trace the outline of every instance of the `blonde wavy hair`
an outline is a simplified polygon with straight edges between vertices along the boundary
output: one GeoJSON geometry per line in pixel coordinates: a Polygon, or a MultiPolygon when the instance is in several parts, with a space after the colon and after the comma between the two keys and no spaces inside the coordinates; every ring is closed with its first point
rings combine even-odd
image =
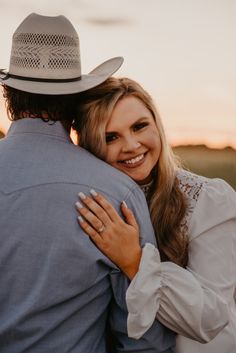
{"type": "Polygon", "coordinates": [[[181,226],[181,222],[186,212],[186,201],[185,197],[179,188],[176,173],[179,165],[173,153],[171,148],[167,142],[162,122],[152,99],[148,93],[135,81],[128,78],[115,78],[113,77],[108,79],[100,85],[80,95],[78,105],[78,117],[74,122],[73,126],[79,135],[79,145],[88,150],[102,160],[106,160],[106,127],[109,120],[118,101],[125,97],[130,96],[135,97],[141,101],[152,114],[157,126],[160,135],[161,145],[161,152],[158,162],[153,170],[154,181],[147,197],[152,223],[154,228],[158,246],[162,261],[171,261],[183,267],[187,266],[188,258],[188,238],[181,226]]]}

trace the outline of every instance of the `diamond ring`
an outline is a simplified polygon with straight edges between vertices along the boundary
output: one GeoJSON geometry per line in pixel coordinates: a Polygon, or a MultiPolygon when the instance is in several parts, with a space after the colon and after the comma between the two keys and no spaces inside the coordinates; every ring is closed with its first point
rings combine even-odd
{"type": "Polygon", "coordinates": [[[98,233],[102,233],[105,229],[105,227],[103,224],[97,231],[98,233]]]}

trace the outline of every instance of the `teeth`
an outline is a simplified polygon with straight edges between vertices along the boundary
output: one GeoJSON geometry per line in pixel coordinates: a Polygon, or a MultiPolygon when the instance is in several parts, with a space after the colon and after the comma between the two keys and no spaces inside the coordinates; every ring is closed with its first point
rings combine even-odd
{"type": "Polygon", "coordinates": [[[140,155],[135,158],[128,160],[124,161],[125,164],[134,164],[138,162],[144,158],[144,154],[140,155]]]}

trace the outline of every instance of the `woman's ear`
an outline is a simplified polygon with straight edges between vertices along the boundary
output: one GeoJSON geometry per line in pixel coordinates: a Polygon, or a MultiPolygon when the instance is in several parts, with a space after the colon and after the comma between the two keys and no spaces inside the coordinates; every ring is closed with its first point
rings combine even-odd
{"type": "Polygon", "coordinates": [[[72,127],[70,131],[70,136],[72,141],[75,145],[79,145],[80,137],[77,131],[72,127]]]}

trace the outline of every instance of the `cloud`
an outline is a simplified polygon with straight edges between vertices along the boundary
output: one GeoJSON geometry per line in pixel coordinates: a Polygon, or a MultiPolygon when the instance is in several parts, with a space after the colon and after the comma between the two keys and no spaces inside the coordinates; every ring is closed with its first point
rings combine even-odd
{"type": "Polygon", "coordinates": [[[84,20],[89,24],[97,26],[107,26],[105,27],[114,26],[118,26],[131,25],[133,22],[129,19],[122,18],[116,17],[108,17],[110,18],[104,17],[88,17],[84,20]]]}

